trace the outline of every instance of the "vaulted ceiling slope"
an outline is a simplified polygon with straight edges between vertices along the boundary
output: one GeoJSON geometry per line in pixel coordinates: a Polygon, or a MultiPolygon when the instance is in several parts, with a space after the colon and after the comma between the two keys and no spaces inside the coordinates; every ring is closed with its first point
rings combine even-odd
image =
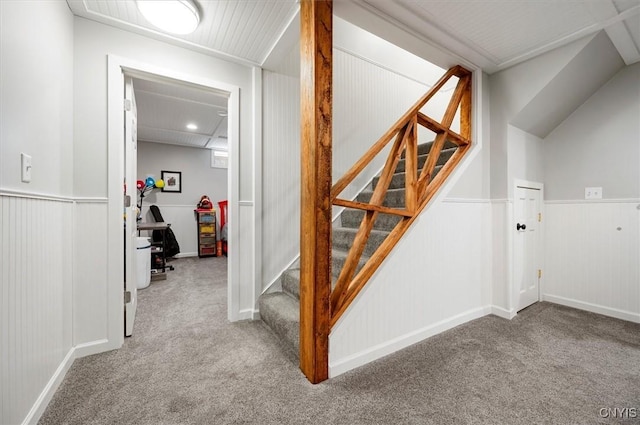
{"type": "MultiPolygon", "coordinates": [[[[414,39],[403,47],[417,54],[415,44],[421,41],[439,47],[491,74],[604,29],[626,64],[630,64],[640,61],[640,0],[344,0],[334,0],[336,14],[388,40],[391,26],[414,39]],[[381,28],[378,22],[384,22],[388,29],[381,28]]],[[[66,0],[76,15],[163,40],[208,54],[251,65],[263,65],[299,10],[298,0],[195,0],[202,13],[201,24],[193,34],[182,36],[170,36],[157,31],[141,15],[134,0],[113,1],[95,0],[66,0]]]]}

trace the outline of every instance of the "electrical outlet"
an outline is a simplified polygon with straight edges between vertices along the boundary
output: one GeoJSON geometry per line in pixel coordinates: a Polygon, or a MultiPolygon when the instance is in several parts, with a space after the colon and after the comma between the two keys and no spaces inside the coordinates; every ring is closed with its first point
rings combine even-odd
{"type": "Polygon", "coordinates": [[[585,199],[602,199],[602,187],[586,187],[585,190],[585,199]]]}
{"type": "Polygon", "coordinates": [[[31,181],[32,171],[32,157],[26,154],[21,153],[21,178],[22,182],[28,183],[31,181]]]}

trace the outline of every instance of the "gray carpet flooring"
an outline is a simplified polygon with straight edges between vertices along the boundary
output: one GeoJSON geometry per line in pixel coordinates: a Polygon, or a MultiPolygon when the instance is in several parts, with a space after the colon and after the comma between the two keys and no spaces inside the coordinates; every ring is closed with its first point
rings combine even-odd
{"type": "Polygon", "coordinates": [[[178,259],[168,280],[156,282],[140,293],[139,309],[134,334],[121,349],[76,360],[39,423],[43,424],[502,424],[640,423],[640,325],[546,303],[539,303],[527,309],[511,322],[491,315],[463,325],[316,386],[310,385],[263,322],[230,323],[226,319],[226,258],[178,259]],[[627,408],[625,418],[613,418],[614,408],[627,408]]]}

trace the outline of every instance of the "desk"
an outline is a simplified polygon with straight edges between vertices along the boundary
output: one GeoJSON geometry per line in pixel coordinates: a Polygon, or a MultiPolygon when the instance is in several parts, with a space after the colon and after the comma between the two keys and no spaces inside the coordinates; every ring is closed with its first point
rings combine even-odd
{"type": "Polygon", "coordinates": [[[160,222],[154,223],[138,223],[137,226],[138,233],[140,236],[140,231],[147,230],[153,231],[156,230],[160,231],[162,236],[160,242],[152,242],[152,254],[161,255],[161,266],[158,268],[155,267],[153,260],[151,265],[152,271],[155,270],[157,271],[151,275],[152,280],[161,280],[166,279],[166,269],[174,270],[173,266],[166,266],[166,260],[165,243],[166,237],[165,233],[166,229],[170,227],[170,223],[160,222]]]}

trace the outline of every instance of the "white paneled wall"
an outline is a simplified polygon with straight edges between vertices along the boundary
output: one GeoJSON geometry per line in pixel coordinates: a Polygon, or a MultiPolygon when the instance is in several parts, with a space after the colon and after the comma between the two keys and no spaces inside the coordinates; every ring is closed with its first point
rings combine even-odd
{"type": "Polygon", "coordinates": [[[545,208],[545,263],[541,291],[542,299],[640,323],[640,217],[640,199],[627,202],[589,202],[561,201],[547,202],[545,208]]]}
{"type": "Polygon", "coordinates": [[[0,302],[0,379],[1,385],[0,424],[13,424],[39,417],[53,391],[49,392],[64,374],[63,370],[70,366],[72,354],[72,261],[68,260],[72,256],[73,212],[73,201],[50,200],[0,194],[0,279],[1,283],[0,302]]]}
{"type": "MultiPolygon", "coordinates": [[[[299,57],[296,46],[282,63],[278,71],[264,71],[263,86],[263,221],[263,284],[267,285],[275,279],[299,253],[300,142],[299,137],[299,57]]],[[[362,58],[338,49],[334,49],[333,172],[334,181],[341,177],[388,129],[411,106],[427,91],[426,85],[362,58]]],[[[342,193],[341,197],[352,198],[366,185],[382,166],[385,159],[381,154],[368,169],[361,175],[342,193]]],[[[436,111],[441,107],[439,99],[433,107],[436,111]]]]}
{"type": "Polygon", "coordinates": [[[511,283],[510,272],[511,274],[511,243],[509,231],[512,213],[513,205],[512,201],[506,200],[493,200],[491,203],[492,226],[491,231],[491,263],[492,267],[491,288],[491,295],[492,313],[501,317],[509,319],[514,317],[516,313],[516,309],[512,306],[511,297],[512,290],[508,287],[511,283]]]}
{"type": "Polygon", "coordinates": [[[108,208],[107,199],[91,199],[76,200],[76,208],[74,224],[75,228],[74,283],[74,342],[79,356],[93,354],[105,349],[100,347],[108,341],[108,285],[109,285],[106,259],[108,254],[107,247],[107,224],[108,208]]]}
{"type": "MultiPolygon", "coordinates": [[[[334,48],[334,86],[333,173],[334,181],[343,176],[353,165],[427,90],[427,84],[420,84],[413,80],[363,59],[334,48]]],[[[341,194],[341,198],[352,199],[377,174],[384,164],[390,144],[354,182],[341,194]]]]}
{"type": "Polygon", "coordinates": [[[345,314],[334,327],[330,336],[330,375],[334,376],[403,348],[442,331],[487,314],[491,311],[489,280],[491,269],[490,257],[491,243],[491,205],[483,200],[478,202],[459,200],[455,202],[445,202],[434,205],[418,219],[345,314]]]}
{"type": "Polygon", "coordinates": [[[263,76],[263,155],[262,244],[263,260],[262,284],[265,285],[277,277],[288,264],[299,252],[300,152],[299,137],[300,133],[299,78],[298,73],[299,57],[295,48],[284,60],[278,72],[264,71],[263,76]]]}

